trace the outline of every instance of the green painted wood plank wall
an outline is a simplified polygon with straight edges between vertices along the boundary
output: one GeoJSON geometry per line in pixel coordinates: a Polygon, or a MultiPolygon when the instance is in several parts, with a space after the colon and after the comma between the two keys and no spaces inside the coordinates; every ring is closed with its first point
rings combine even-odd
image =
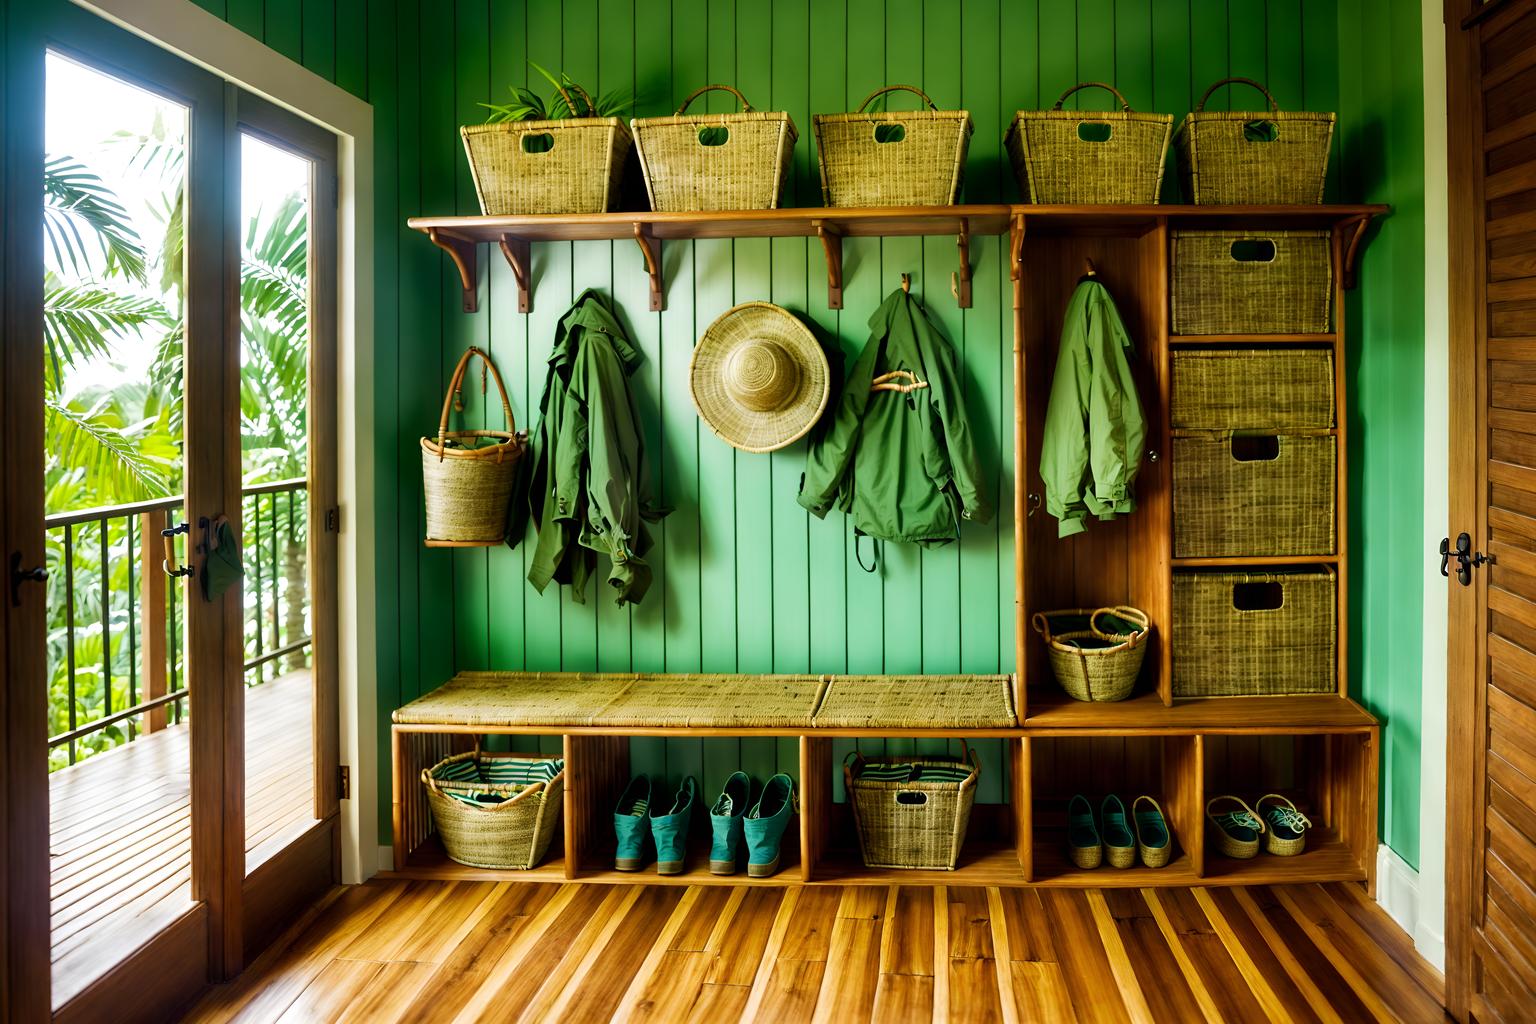
{"type": "MultiPolygon", "coordinates": [[[[1387,0],[563,0],[198,0],[212,12],[375,104],[378,139],[377,483],[380,741],[387,741],[387,712],[465,668],[781,672],[997,672],[1011,667],[1011,521],[967,527],[959,544],[935,552],[889,547],[881,576],[860,572],[844,522],[810,520],[795,503],[803,446],[769,456],[738,455],[700,428],[685,391],[686,362],[697,334],[732,303],[764,297],[799,312],[848,353],[864,342],[866,318],[906,271],[963,357],[967,393],[997,495],[1011,489],[1008,287],[996,238],[975,244],[975,307],[959,311],[947,292],[954,247],[946,240],[851,240],[844,310],[826,309],[821,252],[803,240],[702,241],[665,246],[669,309],[649,314],[639,254],[632,244],[568,243],[535,247],[535,313],[518,315],[510,272],[500,260],[484,260],[481,313],[461,314],[452,272],[426,241],[403,226],[410,214],[477,211],[456,131],[510,84],[533,84],[529,58],[605,89],[633,88],[642,116],[669,112],[699,84],[733,82],[760,108],[789,110],[801,132],[785,204],[820,203],[810,113],[849,109],[871,90],[892,81],[917,84],[943,105],[965,105],[977,122],[966,180],[969,200],[1015,199],[1000,140],[1011,110],[1048,104],[1078,80],[1112,81],[1136,107],[1183,114],[1207,83],[1233,73],[1266,80],[1282,106],[1340,110],[1343,159],[1330,174],[1331,197],[1390,201],[1400,208],[1373,245],[1350,324],[1359,399],[1352,435],[1354,688],[1388,720],[1383,836],[1411,862],[1417,857],[1418,651],[1392,635],[1390,623],[1417,624],[1420,604],[1413,570],[1421,495],[1422,316],[1406,312],[1422,278],[1422,170],[1410,160],[1420,133],[1417,37],[1406,15],[1385,16],[1387,0]],[[536,595],[524,582],[524,550],[448,552],[424,550],[416,437],[435,422],[445,380],[465,344],[486,346],[507,378],[520,424],[538,399],[542,366],[559,314],[588,286],[612,295],[648,361],[635,380],[661,487],[674,512],[657,532],[655,589],[638,609],[618,609],[599,591],[581,606],[562,594],[536,595]]],[[[738,764],[760,776],[795,763],[790,742],[635,741],[639,761],[671,776],[696,772],[707,790],[738,764]]],[[[986,800],[1004,799],[998,744],[985,745],[986,800]]],[[[711,94],[704,109],[727,110],[722,94],[711,94]]],[[[380,819],[387,841],[387,779],[380,819]]],[[[919,746],[893,738],[892,751],[919,746]]]]}

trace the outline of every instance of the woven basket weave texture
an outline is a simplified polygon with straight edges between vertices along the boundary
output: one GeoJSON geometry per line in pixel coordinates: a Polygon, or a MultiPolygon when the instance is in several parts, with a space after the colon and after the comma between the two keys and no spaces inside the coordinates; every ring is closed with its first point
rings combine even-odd
{"type": "Polygon", "coordinates": [[[540,756],[471,752],[452,756],[423,772],[431,813],[447,854],[455,861],[472,866],[497,869],[530,869],[539,865],[558,829],[561,812],[564,781],[564,770],[547,783],[522,786],[475,785],[462,782],[437,781],[436,776],[460,762],[525,761],[549,760],[540,756]],[[448,794],[455,789],[462,791],[490,792],[509,797],[505,802],[476,806],[448,794]]]}
{"type": "Polygon", "coordinates": [[[1145,613],[1130,607],[1075,609],[1034,614],[1031,625],[1045,640],[1053,672],[1061,688],[1074,700],[1110,702],[1127,699],[1132,693],[1146,654],[1150,623],[1145,613]],[[1110,626],[1110,615],[1127,627],[1124,631],[1110,626]]]}
{"type": "Polygon", "coordinates": [[[1235,78],[1216,82],[1182,123],[1174,140],[1186,194],[1194,205],[1313,204],[1322,202],[1329,152],[1336,118],[1334,113],[1280,111],[1272,96],[1257,81],[1235,78]],[[1268,111],[1206,111],[1203,106],[1217,88],[1230,83],[1248,84],[1262,92],[1268,102],[1268,111]]]}
{"type": "Polygon", "coordinates": [[[1262,695],[1337,692],[1335,671],[1337,582],[1330,570],[1263,574],[1174,573],[1173,586],[1172,684],[1174,697],[1262,695]],[[1235,587],[1250,583],[1279,585],[1283,595],[1281,607],[1264,610],[1240,610],[1234,606],[1235,587]]]}
{"type": "Polygon", "coordinates": [[[1182,348],[1172,353],[1171,422],[1172,430],[1266,430],[1273,431],[1327,429],[1334,427],[1334,363],[1332,351],[1324,349],[1252,349],[1230,350],[1182,348]]]}
{"type": "Polygon", "coordinates": [[[830,207],[865,207],[947,205],[957,203],[962,186],[968,145],[974,126],[967,110],[940,111],[924,93],[909,86],[891,86],[871,94],[860,106],[860,111],[880,94],[895,90],[913,91],[922,98],[928,109],[913,111],[813,115],[813,128],[817,140],[824,204],[830,207]],[[901,139],[877,142],[877,131],[887,125],[900,125],[901,139]]]}
{"type": "Polygon", "coordinates": [[[1134,112],[1121,94],[1106,83],[1084,83],[1066,91],[1050,110],[1017,112],[1004,142],[1024,201],[1039,204],[1152,204],[1158,202],[1172,127],[1172,115],[1134,112]],[[1064,101],[1075,91],[1090,87],[1108,89],[1120,102],[1120,110],[1109,111],[1063,110],[1064,101]],[[1081,127],[1085,125],[1106,125],[1110,135],[1102,141],[1085,140],[1081,127]]]}
{"type": "Polygon", "coordinates": [[[463,126],[461,132],[482,212],[488,215],[580,214],[607,212],[616,202],[631,141],[630,131],[619,118],[568,118],[564,119],[463,126]],[[524,145],[547,135],[552,145],[545,151],[528,152],[524,145]]]}
{"type": "Polygon", "coordinates": [[[778,207],[798,131],[787,113],[755,111],[735,88],[713,84],[691,94],[673,116],[633,119],[631,125],[653,211],[674,212],[769,209],[778,207]],[[725,90],[736,96],[743,108],[739,113],[685,114],[691,101],[710,90],[725,90]],[[716,145],[705,144],[705,129],[723,129],[725,138],[716,145]]]}
{"type": "Polygon", "coordinates": [[[1236,454],[1247,438],[1218,435],[1173,437],[1172,442],[1174,557],[1332,555],[1335,549],[1336,439],[1331,436],[1287,435],[1252,440],[1274,445],[1275,458],[1239,459],[1236,454]]]}
{"type": "MultiPolygon", "coordinates": [[[[863,860],[867,867],[954,870],[965,838],[980,770],[972,762],[970,775],[963,782],[881,781],[859,777],[867,762],[856,754],[852,763],[844,765],[845,788],[852,806],[863,860]]],[[[965,763],[957,758],[928,756],[898,759],[904,764],[952,768],[965,763]]]]}
{"type": "Polygon", "coordinates": [[[819,727],[966,728],[1013,727],[1017,724],[1009,676],[963,676],[927,675],[921,676],[833,676],[813,723],[819,727]]]}
{"type": "Polygon", "coordinates": [[[1258,232],[1214,231],[1174,231],[1172,245],[1172,332],[1191,335],[1328,333],[1333,283],[1330,236],[1328,232],[1294,230],[1258,232]],[[1244,242],[1268,242],[1274,245],[1273,259],[1246,261],[1234,257],[1234,245],[1244,242]]]}

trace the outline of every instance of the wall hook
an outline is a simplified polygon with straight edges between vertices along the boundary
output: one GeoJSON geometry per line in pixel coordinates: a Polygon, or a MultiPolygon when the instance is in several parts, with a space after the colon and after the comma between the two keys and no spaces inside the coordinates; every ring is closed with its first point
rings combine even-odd
{"type": "Polygon", "coordinates": [[[1085,258],[1085,276],[1090,277],[1097,277],[1098,272],[1094,261],[1090,258],[1085,258]]]}
{"type": "Polygon", "coordinates": [[[911,275],[907,273],[903,273],[901,276],[901,287],[904,293],[910,294],[911,280],[911,275]]]}

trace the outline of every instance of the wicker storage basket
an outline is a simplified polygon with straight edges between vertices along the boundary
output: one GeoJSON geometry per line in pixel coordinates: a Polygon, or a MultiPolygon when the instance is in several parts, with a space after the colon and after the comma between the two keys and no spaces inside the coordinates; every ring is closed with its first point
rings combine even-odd
{"type": "Polygon", "coordinates": [[[872,92],[854,113],[813,115],[813,126],[818,146],[824,203],[831,207],[862,207],[948,205],[958,202],[973,124],[967,110],[941,111],[925,93],[911,86],[895,85],[872,92]],[[915,111],[866,113],[862,110],[882,94],[902,89],[919,95],[928,109],[915,111]]]}
{"type": "Polygon", "coordinates": [[[1330,234],[1326,231],[1174,231],[1172,243],[1172,321],[1174,334],[1213,335],[1328,333],[1333,279],[1330,234]]]}
{"type": "Polygon", "coordinates": [[[1179,128],[1174,142],[1189,201],[1197,205],[1246,204],[1314,204],[1322,201],[1327,164],[1336,117],[1333,113],[1281,112],[1271,94],[1259,83],[1247,78],[1226,78],[1211,86],[1179,128]],[[1204,105],[1218,88],[1235,83],[1248,85],[1263,93],[1269,107],[1266,112],[1206,111],[1204,105]]]}
{"type": "Polygon", "coordinates": [[[962,741],[963,757],[957,758],[923,754],[899,759],[899,765],[913,769],[917,777],[893,778],[892,764],[872,764],[855,750],[844,761],[845,788],[852,808],[864,863],[869,867],[954,870],[965,837],[980,770],[976,756],[962,741]],[[924,780],[924,772],[932,772],[936,778],[924,780]]]}
{"type": "Polygon", "coordinates": [[[1076,701],[1121,701],[1131,695],[1145,655],[1151,626],[1145,613],[1132,607],[1108,607],[1096,609],[1080,609],[1033,614],[1032,625],[1046,642],[1053,671],[1063,690],[1076,701]]]}
{"type": "Polygon", "coordinates": [[[1024,201],[1045,204],[1152,204],[1158,202],[1173,120],[1172,115],[1134,112],[1122,94],[1109,84],[1089,81],[1065,91],[1049,111],[1018,111],[1004,142],[1024,201]],[[1121,110],[1108,112],[1063,110],[1064,101],[1074,92],[1090,87],[1108,89],[1119,101],[1121,110]],[[1099,126],[1105,137],[1095,140],[1085,126],[1099,126]]]}
{"type": "Polygon", "coordinates": [[[474,867],[531,869],[541,862],[559,825],[564,785],[564,760],[536,755],[482,753],[478,750],[449,757],[421,773],[432,817],[449,858],[474,867]]]}
{"type": "Polygon", "coordinates": [[[1226,350],[1179,348],[1172,353],[1171,424],[1173,430],[1313,430],[1333,428],[1335,390],[1333,353],[1325,349],[1262,349],[1226,350]]]}
{"type": "MultiPolygon", "coordinates": [[[[631,141],[629,130],[618,117],[589,117],[462,126],[460,130],[482,212],[487,215],[571,214],[607,212],[615,203],[631,141]]],[[[562,89],[569,110],[578,110],[570,95],[562,89]]],[[[589,112],[595,109],[589,96],[579,90],[589,112]]]]}
{"type": "Polygon", "coordinates": [[[687,97],[673,116],[631,120],[631,125],[653,211],[665,212],[771,209],[778,205],[798,131],[787,113],[755,111],[740,92],[730,86],[717,84],[702,87],[687,97]],[[741,112],[729,114],[686,115],[687,108],[697,97],[711,90],[729,91],[741,104],[741,112]]]}
{"type": "Polygon", "coordinates": [[[507,393],[498,372],[485,352],[471,346],[459,360],[444,400],[437,438],[421,437],[427,547],[458,547],[491,546],[501,543],[507,531],[509,505],[517,463],[526,449],[526,434],[517,432],[507,393]],[[472,355],[480,358],[499,390],[507,429],[448,431],[450,407],[463,410],[461,394],[464,375],[472,355]]]}
{"type": "Polygon", "coordinates": [[[1238,696],[1336,692],[1336,579],[1331,569],[1269,574],[1175,573],[1173,583],[1172,684],[1174,697],[1238,696]]]}
{"type": "Polygon", "coordinates": [[[1174,557],[1261,556],[1323,556],[1335,553],[1336,439],[1330,435],[1214,435],[1173,437],[1172,441],[1174,557]]]}

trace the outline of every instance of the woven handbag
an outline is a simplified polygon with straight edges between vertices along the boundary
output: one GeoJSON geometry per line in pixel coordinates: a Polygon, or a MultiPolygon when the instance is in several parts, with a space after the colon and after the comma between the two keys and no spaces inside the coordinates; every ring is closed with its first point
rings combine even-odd
{"type": "Polygon", "coordinates": [[[844,760],[845,787],[853,812],[863,860],[867,867],[954,870],[965,838],[980,771],[979,759],[962,739],[962,758],[920,754],[897,761],[869,762],[857,751],[850,752],[844,760]]]}
{"type": "Polygon", "coordinates": [[[1068,89],[1048,111],[1017,111],[1005,143],[1024,201],[1039,204],[1153,204],[1158,202],[1173,120],[1172,115],[1134,112],[1123,95],[1110,84],[1089,81],[1068,89]],[[1087,87],[1111,91],[1120,104],[1120,111],[1074,111],[1062,109],[1071,94],[1087,87]]]}
{"type": "Polygon", "coordinates": [[[563,800],[564,760],[539,755],[486,753],[478,750],[449,757],[421,773],[431,813],[449,858],[474,867],[532,869],[543,859],[559,824],[563,800]]]}
{"type": "Polygon", "coordinates": [[[742,94],[730,85],[716,84],[700,88],[687,97],[673,116],[631,120],[631,126],[653,211],[666,212],[772,209],[778,207],[798,131],[787,113],[755,111],[742,94]],[[741,103],[740,113],[687,115],[688,106],[703,93],[717,90],[729,92],[741,103]]]}
{"type": "Polygon", "coordinates": [[[526,434],[517,432],[507,392],[495,367],[486,352],[470,346],[458,362],[444,400],[436,439],[421,437],[427,547],[462,547],[491,546],[501,543],[507,531],[509,507],[517,463],[526,449],[526,434]],[[462,383],[469,361],[477,355],[499,389],[506,430],[447,430],[451,408],[463,412],[462,383]]]}
{"type": "Polygon", "coordinates": [[[893,85],[872,92],[853,113],[813,115],[813,124],[818,146],[824,203],[830,207],[867,207],[947,205],[957,203],[962,184],[969,139],[973,130],[971,116],[964,110],[941,111],[923,91],[908,85],[893,85]],[[915,111],[867,113],[863,110],[881,95],[902,89],[920,96],[927,109],[915,111]]]}
{"type": "Polygon", "coordinates": [[[1188,199],[1196,205],[1247,204],[1316,204],[1322,201],[1330,147],[1336,119],[1333,113],[1281,111],[1267,88],[1250,78],[1226,78],[1212,85],[1182,123],[1174,140],[1188,199]],[[1230,84],[1245,84],[1263,93],[1269,109],[1263,112],[1205,111],[1205,104],[1217,89],[1230,84]]]}
{"type": "Polygon", "coordinates": [[[1143,662],[1151,629],[1148,615],[1136,608],[1119,606],[1094,609],[1076,609],[1034,614],[1031,625],[1045,640],[1054,674],[1063,690],[1074,700],[1107,702],[1123,700],[1131,695],[1143,662]]]}
{"type": "MultiPolygon", "coordinates": [[[[629,130],[618,117],[586,117],[462,126],[460,130],[482,212],[487,215],[577,214],[607,212],[615,203],[631,141],[629,130]]],[[[590,115],[596,109],[590,97],[577,87],[590,115]]],[[[569,110],[578,110],[570,94],[561,89],[569,110]]]]}

